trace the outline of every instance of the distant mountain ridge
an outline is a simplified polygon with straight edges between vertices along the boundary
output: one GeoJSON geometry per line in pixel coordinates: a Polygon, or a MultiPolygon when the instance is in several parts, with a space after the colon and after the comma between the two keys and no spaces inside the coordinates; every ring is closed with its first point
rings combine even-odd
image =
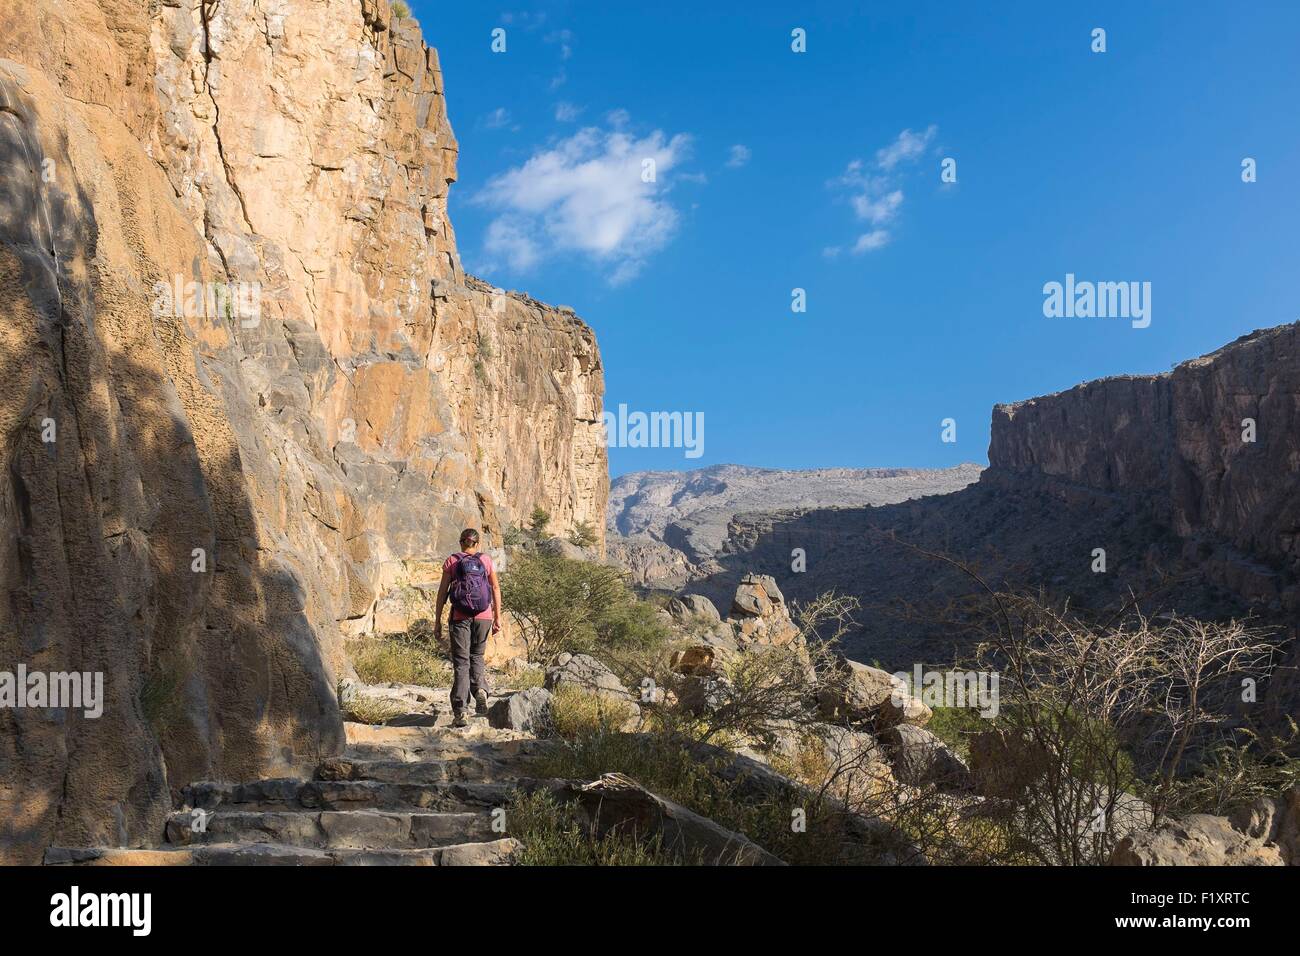
{"type": "Polygon", "coordinates": [[[626,474],[612,482],[607,511],[607,531],[611,557],[626,566],[641,585],[677,587],[716,570],[714,558],[725,546],[731,522],[737,514],[892,504],[919,497],[958,491],[978,480],[983,466],[967,463],[946,469],[894,468],[833,468],[790,470],[722,464],[691,471],[649,471],[626,474]]]}

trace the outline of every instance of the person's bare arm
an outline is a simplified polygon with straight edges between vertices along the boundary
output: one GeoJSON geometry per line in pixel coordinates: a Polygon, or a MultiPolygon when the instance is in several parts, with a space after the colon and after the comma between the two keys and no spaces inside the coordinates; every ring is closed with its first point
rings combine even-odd
{"type": "Polygon", "coordinates": [[[493,622],[492,633],[497,633],[500,629],[500,624],[502,604],[500,589],[497,573],[494,567],[490,577],[490,581],[493,597],[493,622]]]}
{"type": "Polygon", "coordinates": [[[441,636],[443,613],[444,606],[451,579],[450,573],[444,570],[441,578],[436,600],[436,607],[434,627],[434,633],[436,638],[441,636]]]}

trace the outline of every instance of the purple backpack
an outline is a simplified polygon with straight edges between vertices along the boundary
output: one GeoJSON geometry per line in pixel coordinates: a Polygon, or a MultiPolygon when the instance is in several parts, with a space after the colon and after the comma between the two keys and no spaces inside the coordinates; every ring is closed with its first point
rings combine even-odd
{"type": "Polygon", "coordinates": [[[492,595],[489,576],[485,565],[480,555],[460,552],[455,567],[454,578],[449,591],[449,595],[453,608],[465,615],[474,616],[488,609],[492,603],[492,595]]]}

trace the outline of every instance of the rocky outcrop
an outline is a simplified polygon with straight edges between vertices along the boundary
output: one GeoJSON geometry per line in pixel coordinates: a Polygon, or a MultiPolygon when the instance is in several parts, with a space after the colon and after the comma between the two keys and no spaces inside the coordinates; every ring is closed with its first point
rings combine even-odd
{"type": "Polygon", "coordinates": [[[783,866],[782,861],[741,834],[734,832],[672,801],[654,794],[623,774],[608,772],[595,781],[573,787],[565,796],[584,813],[586,828],[599,839],[614,835],[643,842],[654,842],[666,852],[679,856],[687,862],[706,865],[783,866]]]}
{"type": "Polygon", "coordinates": [[[570,312],[495,289],[463,273],[446,207],[457,159],[438,61],[413,20],[393,18],[386,0],[287,0],[268,6],[245,0],[38,0],[0,5],[0,337],[0,423],[6,480],[0,488],[4,586],[12,597],[0,611],[0,667],[103,672],[106,702],[102,718],[13,710],[0,711],[0,858],[30,861],[49,843],[125,842],[159,830],[172,789],[199,777],[243,778],[299,768],[343,746],[334,683],[348,672],[341,637],[374,630],[379,601],[399,587],[436,580],[438,560],[466,524],[484,528],[488,547],[517,516],[540,504],[561,534],[581,521],[601,529],[608,480],[599,428],[603,370],[593,333],[570,312]]]}
{"type": "Polygon", "coordinates": [[[637,584],[675,589],[719,569],[715,560],[728,538],[728,525],[737,514],[795,508],[817,508],[887,504],[919,497],[955,491],[979,479],[980,466],[965,464],[946,469],[844,469],[784,470],[722,465],[684,472],[639,472],[619,476],[610,489],[607,522],[612,558],[629,570],[637,584]]]}
{"type": "Polygon", "coordinates": [[[1185,542],[1185,553],[1213,579],[1253,603],[1295,613],[1300,607],[1300,360],[1300,322],[1249,334],[1206,356],[1183,363],[1164,375],[1109,377],[1058,394],[994,408],[988,468],[981,480],[997,486],[1035,485],[1062,499],[1118,495],[1141,505],[1185,542]]]}
{"type": "Polygon", "coordinates": [[[1139,866],[1242,865],[1257,866],[1300,865],[1300,786],[1293,787],[1276,797],[1260,797],[1225,816],[1195,814],[1126,836],[1116,847],[1109,861],[1111,865],[1139,866]]]}

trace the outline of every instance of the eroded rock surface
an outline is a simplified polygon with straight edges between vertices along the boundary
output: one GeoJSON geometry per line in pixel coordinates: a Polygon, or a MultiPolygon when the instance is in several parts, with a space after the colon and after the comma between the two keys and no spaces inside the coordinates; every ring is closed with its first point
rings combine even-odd
{"type": "Polygon", "coordinates": [[[465,275],[446,208],[457,159],[437,56],[413,19],[394,19],[385,0],[165,0],[0,0],[0,413],[6,477],[0,489],[0,576],[11,598],[0,610],[0,667],[103,672],[104,716],[7,709],[0,713],[0,860],[31,862],[50,844],[129,843],[160,828],[172,789],[198,778],[240,779],[299,770],[344,745],[334,685],[347,671],[341,638],[374,630],[379,602],[401,587],[433,581],[461,526],[483,527],[489,548],[515,516],[541,504],[560,534],[582,521],[602,529],[608,478],[599,429],[603,370],[593,333],[573,315],[465,275]]]}

